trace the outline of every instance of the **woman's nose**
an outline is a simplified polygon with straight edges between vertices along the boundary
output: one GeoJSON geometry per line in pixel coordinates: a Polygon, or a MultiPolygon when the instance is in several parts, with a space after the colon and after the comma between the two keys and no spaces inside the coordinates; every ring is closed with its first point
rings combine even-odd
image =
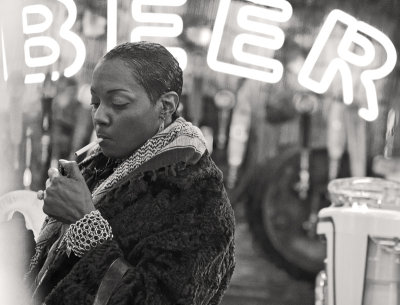
{"type": "Polygon", "coordinates": [[[93,117],[93,121],[95,124],[108,125],[110,122],[110,116],[107,110],[107,106],[106,108],[101,102],[98,108],[94,110],[93,117]]]}

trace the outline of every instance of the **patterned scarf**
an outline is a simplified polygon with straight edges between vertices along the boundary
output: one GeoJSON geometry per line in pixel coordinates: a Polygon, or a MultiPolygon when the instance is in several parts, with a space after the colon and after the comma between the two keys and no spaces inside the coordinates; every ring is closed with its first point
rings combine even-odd
{"type": "MultiPolygon", "coordinates": [[[[201,157],[205,151],[206,147],[205,140],[200,130],[189,122],[182,118],[178,118],[164,130],[158,133],[148,140],[127,159],[120,164],[111,175],[96,188],[92,195],[93,200],[95,204],[102,198],[105,193],[118,185],[135,172],[164,167],[182,161],[186,163],[196,163],[201,157]]],[[[89,159],[101,152],[98,147],[89,158],[89,159]]]]}
{"type": "MultiPolygon", "coordinates": [[[[95,206],[108,191],[118,186],[136,172],[144,172],[150,170],[154,170],[182,162],[189,164],[193,164],[197,162],[205,152],[206,148],[205,140],[200,130],[189,122],[182,118],[178,118],[165,129],[149,139],[137,150],[129,157],[117,166],[115,170],[96,188],[92,194],[92,198],[95,206]]],[[[49,261],[55,259],[51,252],[60,247],[62,236],[66,228],[59,222],[51,218],[47,217],[38,239],[36,247],[36,252],[31,261],[30,270],[28,277],[33,275],[38,272],[37,268],[41,266],[47,254],[47,258],[44,265],[49,266],[54,263],[49,261]],[[49,251],[49,244],[53,245],[49,251]]],[[[102,154],[100,147],[98,147],[79,165],[83,167],[95,158],[102,154]]],[[[45,270],[41,270],[35,282],[37,286],[45,270]]]]}

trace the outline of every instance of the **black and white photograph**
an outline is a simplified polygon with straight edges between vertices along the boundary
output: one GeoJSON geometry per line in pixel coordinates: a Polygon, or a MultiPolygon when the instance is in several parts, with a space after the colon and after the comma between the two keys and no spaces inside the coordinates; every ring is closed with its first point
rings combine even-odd
{"type": "Polygon", "coordinates": [[[400,48],[400,1],[394,0],[0,0],[0,305],[400,305],[400,66],[398,55],[400,48]]]}

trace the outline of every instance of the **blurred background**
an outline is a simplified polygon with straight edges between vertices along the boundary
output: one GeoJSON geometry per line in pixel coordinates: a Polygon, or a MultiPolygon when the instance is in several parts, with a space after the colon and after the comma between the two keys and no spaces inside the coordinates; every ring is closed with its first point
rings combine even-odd
{"type": "Polygon", "coordinates": [[[180,0],[160,2],[141,0],[16,0],[0,2],[0,265],[0,304],[13,304],[15,295],[21,295],[21,279],[33,250],[35,229],[42,216],[32,193],[44,188],[48,168],[59,159],[74,159],[73,152],[94,138],[90,116],[90,91],[91,73],[99,58],[115,45],[126,41],[147,40],[161,43],[170,49],[184,67],[184,86],[179,109],[181,115],[202,129],[213,158],[224,173],[225,182],[236,216],[237,268],[222,304],[314,304],[314,281],[326,255],[325,244],[316,234],[317,212],[330,204],[326,188],[329,181],[339,177],[364,176],[383,176],[396,179],[398,172],[397,157],[400,152],[400,138],[396,130],[399,114],[399,66],[395,51],[400,49],[400,37],[397,31],[400,20],[400,2],[395,0],[277,0],[273,1],[261,0],[180,0]],[[364,71],[371,71],[372,83],[362,82],[364,71]],[[323,78],[328,78],[326,88],[320,83],[323,78]]]}

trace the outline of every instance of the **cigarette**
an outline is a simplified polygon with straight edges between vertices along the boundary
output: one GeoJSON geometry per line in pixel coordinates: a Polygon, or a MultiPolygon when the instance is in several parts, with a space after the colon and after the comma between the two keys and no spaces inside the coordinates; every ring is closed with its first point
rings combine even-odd
{"type": "Polygon", "coordinates": [[[80,149],[74,153],[76,157],[78,157],[92,148],[96,145],[103,141],[103,139],[102,138],[98,138],[98,139],[88,144],[80,149]]]}

